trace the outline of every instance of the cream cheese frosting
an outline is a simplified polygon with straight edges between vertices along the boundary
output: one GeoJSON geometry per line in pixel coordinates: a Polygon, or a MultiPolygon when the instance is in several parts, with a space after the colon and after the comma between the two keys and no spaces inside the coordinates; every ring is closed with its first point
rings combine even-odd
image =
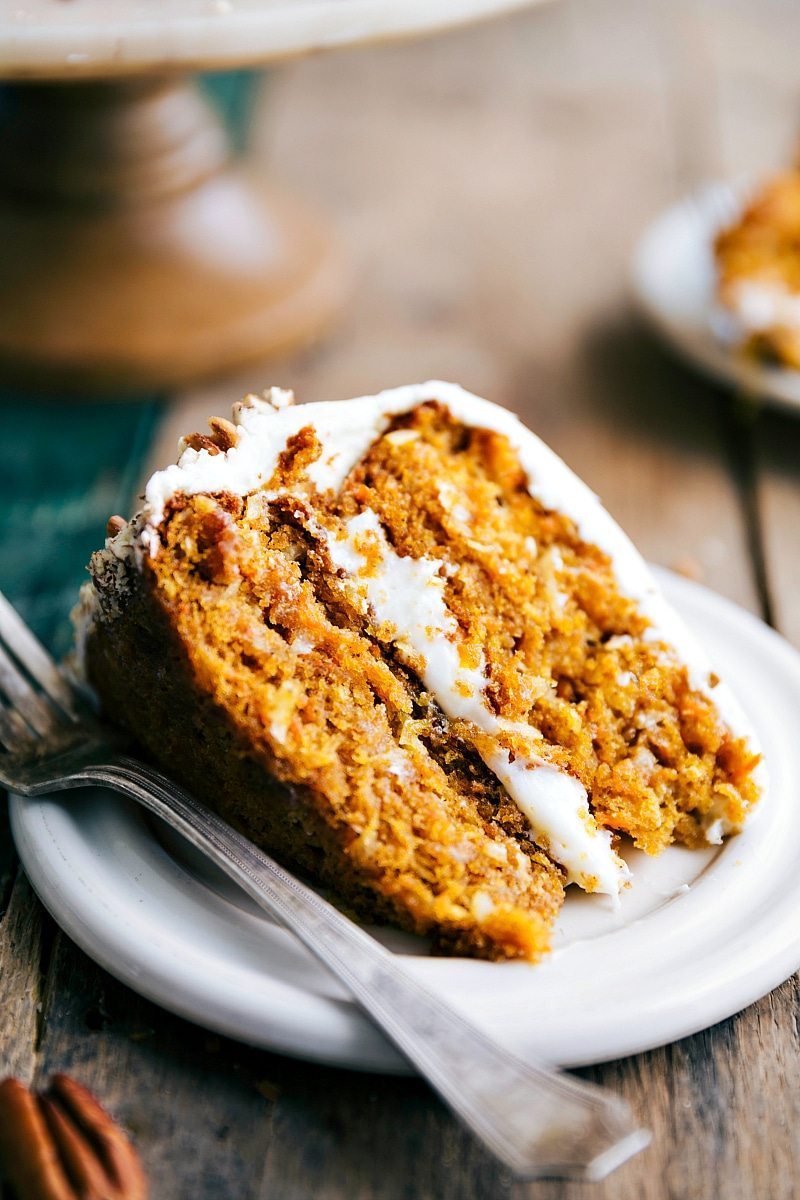
{"type": "MultiPolygon", "coordinates": [[[[323,451],[307,469],[307,487],[336,491],[394,418],[432,399],[444,404],[454,419],[470,427],[492,430],[506,437],[518,456],[531,495],[546,508],[559,511],[574,523],[581,538],[609,556],[620,592],[635,601],[649,624],[645,636],[671,648],[687,669],[692,688],[711,697],[728,729],[757,746],[751,725],[730,690],[713,675],[705,653],[666,601],[641,556],[595,495],[559,457],[510,412],[451,383],[432,380],[350,400],[294,405],[291,393],[273,387],[263,398],[251,396],[233,408],[238,442],[219,454],[183,445],[178,462],[153,475],[146,487],[144,508],[132,524],[106,543],[106,556],[116,560],[158,553],[157,529],[174,494],[221,493],[248,494],[269,484],[289,439],[311,425],[323,451]]],[[[368,509],[350,520],[342,537],[320,528],[333,564],[347,577],[376,623],[391,626],[391,637],[447,716],[469,722],[481,733],[479,753],[531,824],[532,834],[582,887],[616,896],[627,877],[627,867],[612,848],[610,836],[592,818],[585,789],[574,777],[543,762],[536,754],[537,729],[497,718],[486,702],[484,666],[463,667],[458,651],[457,624],[445,605],[443,573],[447,565],[433,559],[400,557],[391,550],[376,515],[368,509]],[[371,537],[381,550],[380,570],[368,576],[359,544],[371,537]],[[510,754],[503,735],[526,738],[526,752],[510,754]]],[[[707,839],[714,843],[728,830],[720,814],[709,815],[707,839]]]]}
{"type": "Polygon", "coordinates": [[[792,329],[800,327],[800,295],[777,281],[752,279],[739,282],[729,293],[727,307],[742,332],[748,334],[763,332],[782,327],[792,329]]]}
{"type": "Polygon", "coordinates": [[[724,298],[719,298],[710,313],[710,327],[720,342],[734,349],[755,336],[773,334],[777,331],[800,331],[800,293],[794,292],[779,280],[757,279],[744,279],[726,287],[724,298]]]}
{"type": "Polygon", "coordinates": [[[499,717],[492,711],[484,695],[488,680],[483,659],[476,667],[464,666],[459,653],[458,625],[444,598],[446,564],[438,559],[399,557],[388,543],[377,515],[369,508],[347,521],[343,535],[326,534],[328,551],[334,565],[345,572],[365,601],[376,624],[389,624],[394,644],[412,668],[416,667],[426,688],[450,720],[463,720],[489,736],[489,749],[480,741],[477,747],[484,761],[526,817],[540,844],[566,869],[569,880],[588,890],[616,895],[628,869],[613,851],[609,832],[598,828],[589,810],[586,791],[575,778],[545,763],[534,749],[542,734],[531,726],[499,717]],[[512,752],[501,741],[503,733],[527,742],[526,753],[512,752]],[[377,571],[374,553],[364,554],[368,541],[379,554],[377,571]]]}

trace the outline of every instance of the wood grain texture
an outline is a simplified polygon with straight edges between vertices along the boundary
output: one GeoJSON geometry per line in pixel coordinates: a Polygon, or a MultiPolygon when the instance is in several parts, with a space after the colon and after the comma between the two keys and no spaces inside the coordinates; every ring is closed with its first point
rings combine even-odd
{"type": "MultiPolygon", "coordinates": [[[[576,0],[432,43],[355,52],[297,65],[275,81],[257,145],[290,185],[323,198],[342,231],[359,278],[356,302],[334,340],[313,352],[187,395],[174,405],[152,453],[153,464],[171,460],[178,434],[199,427],[243,392],[277,381],[307,399],[341,397],[430,376],[450,377],[515,409],[589,481],[652,559],[682,568],[757,613],[770,603],[782,628],[800,643],[799,424],[779,416],[748,422],[723,395],[672,361],[649,341],[632,316],[627,297],[627,263],[634,238],[650,217],[705,172],[764,167],[786,153],[794,133],[799,14],[778,3],[682,1],[669,9],[632,0],[576,0]]],[[[675,1045],[585,1072],[623,1093],[655,1134],[652,1147],[601,1185],[515,1184],[462,1132],[421,1083],[313,1067],[237,1046],[163,1013],[110,979],[58,935],[49,959],[39,1043],[32,1028],[15,1029],[0,1007],[0,1044],[34,1064],[40,1075],[64,1067],[98,1090],[134,1130],[161,1200],[492,1200],[794,1200],[800,1166],[797,980],[791,981],[741,1015],[675,1045]]],[[[9,915],[0,927],[0,959],[10,940],[9,915]]]]}
{"type": "Polygon", "coordinates": [[[29,1082],[34,1070],[40,1017],[41,967],[44,915],[24,875],[18,870],[6,907],[0,914],[0,1072],[4,1075],[15,1075],[29,1082]]]}

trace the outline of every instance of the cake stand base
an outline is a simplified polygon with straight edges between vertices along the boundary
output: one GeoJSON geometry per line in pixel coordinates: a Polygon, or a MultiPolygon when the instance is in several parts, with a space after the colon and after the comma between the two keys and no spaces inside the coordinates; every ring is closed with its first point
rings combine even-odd
{"type": "Polygon", "coordinates": [[[311,343],[339,312],[347,292],[344,258],[324,225],[298,204],[233,162],[221,122],[195,85],[184,80],[155,79],[124,83],[21,85],[6,90],[0,121],[0,381],[76,393],[135,394],[183,385],[311,343]]]}

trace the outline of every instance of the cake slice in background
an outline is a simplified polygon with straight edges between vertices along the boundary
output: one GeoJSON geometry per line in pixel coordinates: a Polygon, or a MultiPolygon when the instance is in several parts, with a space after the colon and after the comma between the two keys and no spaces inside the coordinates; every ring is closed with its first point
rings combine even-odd
{"type": "Polygon", "coordinates": [[[715,240],[714,251],[718,275],[718,297],[724,316],[721,326],[725,339],[731,341],[747,355],[800,369],[800,169],[777,175],[761,187],[735,222],[718,234],[715,240]]]}
{"type": "Polygon", "coordinates": [[[129,524],[116,519],[105,547],[94,556],[77,615],[79,647],[87,675],[109,717],[131,731],[149,756],[253,840],[326,885],[359,913],[429,935],[440,950],[493,958],[542,956],[568,884],[615,897],[630,878],[617,846],[622,837],[653,854],[675,841],[701,847],[739,830],[758,797],[758,749],[743,713],[659,591],[640,555],[583,483],[510,413],[451,384],[431,382],[348,401],[300,405],[279,388],[235,406],[232,422],[212,417],[209,432],[184,438],[179,461],[149,480],[143,509],[129,524]]]}

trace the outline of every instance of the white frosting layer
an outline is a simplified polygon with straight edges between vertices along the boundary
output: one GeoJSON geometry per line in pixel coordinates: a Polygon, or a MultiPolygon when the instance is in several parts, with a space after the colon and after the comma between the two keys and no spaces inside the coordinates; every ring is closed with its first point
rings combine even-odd
{"type": "Polygon", "coordinates": [[[742,331],[746,333],[759,333],[782,327],[791,329],[800,327],[800,294],[791,291],[779,282],[743,280],[731,293],[728,305],[742,331]]]}
{"type": "Polygon", "coordinates": [[[367,604],[377,625],[390,625],[389,637],[449,718],[467,721],[489,737],[489,748],[479,743],[476,749],[526,817],[539,842],[567,871],[569,879],[588,890],[617,895],[627,868],[613,851],[609,833],[597,827],[589,809],[586,791],[575,778],[546,764],[534,748],[541,735],[535,728],[498,717],[488,705],[484,691],[488,683],[483,655],[476,667],[462,665],[458,624],[445,604],[445,563],[432,558],[415,559],[397,555],[387,542],[377,515],[368,509],[347,521],[345,534],[326,536],[331,561],[348,575],[367,604]],[[511,754],[501,741],[503,733],[524,738],[527,752],[511,754]]]}
{"type": "MultiPolygon", "coordinates": [[[[688,670],[691,686],[712,698],[726,726],[758,748],[752,727],[726,685],[711,686],[707,656],[662,596],[654,578],[635,547],[583,482],[510,412],[447,382],[433,381],[346,401],[291,406],[291,394],[274,388],[266,401],[252,396],[233,410],[239,435],[237,444],[221,454],[184,448],[177,463],[155,474],[148,483],[133,549],[129,529],[107,544],[109,552],[120,555],[157,553],[156,531],[170,498],[177,493],[224,492],[245,495],[268,483],[290,438],[311,425],[324,450],[308,469],[310,484],[321,490],[339,490],[351,471],[395,417],[433,399],[445,404],[454,418],[467,426],[492,430],[505,436],[517,453],[531,493],[545,508],[557,510],[573,521],[581,537],[609,555],[620,591],[637,602],[649,625],[645,637],[671,646],[688,670]]],[[[376,619],[392,624],[398,644],[424,659],[424,683],[448,715],[472,721],[483,733],[503,734],[502,724],[485,704],[483,670],[462,668],[438,580],[441,563],[383,555],[384,578],[361,580],[376,619]]],[[[512,761],[501,747],[485,760],[531,822],[533,832],[578,881],[596,879],[601,890],[616,893],[624,871],[605,833],[594,826],[582,786],[573,777],[537,762],[534,749],[523,761],[512,761]]],[[[337,564],[357,579],[364,562],[352,544],[333,542],[330,548],[337,564]]],[[[709,816],[709,839],[728,831],[719,813],[709,816]]],[[[374,529],[374,514],[363,513],[352,534],[374,529]]],[[[527,736],[535,739],[536,730],[526,727],[527,736]]]]}

